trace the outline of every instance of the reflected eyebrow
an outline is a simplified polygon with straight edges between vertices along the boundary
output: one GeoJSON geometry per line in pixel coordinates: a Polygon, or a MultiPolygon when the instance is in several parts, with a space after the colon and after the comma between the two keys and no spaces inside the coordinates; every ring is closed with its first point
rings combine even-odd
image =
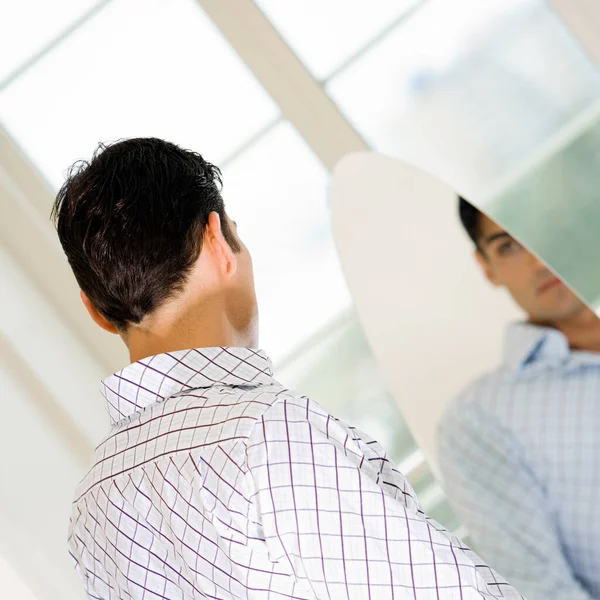
{"type": "Polygon", "coordinates": [[[488,245],[495,241],[499,239],[503,239],[505,238],[512,239],[511,235],[504,231],[502,232],[498,232],[487,237],[484,241],[486,245],[488,245]]]}

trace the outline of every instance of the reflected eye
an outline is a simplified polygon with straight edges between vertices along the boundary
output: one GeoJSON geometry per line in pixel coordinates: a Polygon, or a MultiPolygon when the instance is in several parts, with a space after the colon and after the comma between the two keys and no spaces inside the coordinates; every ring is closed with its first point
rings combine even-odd
{"type": "Polygon", "coordinates": [[[508,256],[516,253],[522,250],[524,248],[520,244],[513,239],[508,239],[497,246],[497,251],[500,256],[508,256]]]}

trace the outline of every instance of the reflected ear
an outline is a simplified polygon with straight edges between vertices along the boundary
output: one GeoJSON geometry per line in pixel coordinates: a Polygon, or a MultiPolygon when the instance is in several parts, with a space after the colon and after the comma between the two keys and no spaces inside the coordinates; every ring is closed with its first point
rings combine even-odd
{"type": "Polygon", "coordinates": [[[208,245],[212,252],[221,271],[225,275],[230,276],[235,274],[237,270],[237,258],[223,234],[221,224],[221,218],[217,212],[212,212],[209,216],[208,223],[205,232],[205,239],[202,245],[208,245]]]}
{"type": "Polygon", "coordinates": [[[478,247],[475,252],[475,256],[476,260],[481,268],[486,278],[492,285],[496,287],[500,285],[498,281],[494,270],[489,261],[484,254],[478,247]]]}
{"type": "Polygon", "coordinates": [[[80,291],[80,296],[83,303],[91,317],[94,322],[100,327],[106,331],[113,334],[117,334],[119,333],[116,327],[111,323],[102,315],[101,315],[87,296],[81,289],[80,291]]]}

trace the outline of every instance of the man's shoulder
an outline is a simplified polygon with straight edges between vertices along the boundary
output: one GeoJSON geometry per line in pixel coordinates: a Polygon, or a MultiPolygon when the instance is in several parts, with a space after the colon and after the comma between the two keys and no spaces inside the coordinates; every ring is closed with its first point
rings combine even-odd
{"type": "Polygon", "coordinates": [[[265,412],[268,412],[267,417],[272,418],[280,416],[285,416],[285,418],[292,418],[298,420],[310,420],[314,418],[320,419],[333,417],[315,401],[306,395],[302,395],[277,383],[277,396],[265,412]]]}
{"type": "Polygon", "coordinates": [[[528,402],[531,391],[531,380],[516,377],[514,372],[504,367],[500,367],[482,375],[470,383],[445,406],[437,426],[438,445],[444,446],[465,439],[482,439],[497,436],[513,436],[522,429],[524,412],[528,410],[528,402]]]}
{"type": "Polygon", "coordinates": [[[264,436],[275,439],[284,439],[308,436],[310,431],[314,435],[324,436],[331,444],[340,441],[352,442],[357,436],[353,433],[353,429],[332,415],[316,401],[305,395],[300,395],[288,389],[281,387],[276,399],[259,415],[252,427],[252,438],[251,444],[262,443],[264,436]]]}
{"type": "Polygon", "coordinates": [[[485,403],[486,399],[497,394],[500,389],[504,389],[507,384],[506,372],[501,368],[499,368],[480,375],[466,384],[458,394],[453,397],[448,406],[463,406],[475,403],[485,403]]]}
{"type": "MultiPolygon", "coordinates": [[[[266,414],[277,414],[281,405],[299,406],[302,401],[300,397],[273,379],[271,383],[258,386],[215,386],[209,390],[190,390],[166,401],[164,409],[157,407],[157,411],[167,416],[174,413],[182,413],[185,420],[184,426],[206,430],[208,438],[216,443],[228,443],[233,436],[237,441],[244,442],[250,435],[257,422],[266,414]]],[[[170,429],[175,426],[170,423],[170,429]]]]}
{"type": "Polygon", "coordinates": [[[215,454],[214,449],[220,445],[232,458],[239,454],[239,460],[243,460],[244,448],[257,423],[268,412],[274,419],[279,412],[277,406],[284,403],[293,408],[297,419],[301,398],[275,381],[267,385],[253,386],[214,386],[209,389],[190,389],[159,402],[136,414],[135,418],[118,423],[96,449],[92,467],[80,485],[80,490],[94,487],[103,481],[110,481],[118,475],[127,473],[165,458],[176,460],[177,456],[199,455],[208,462],[215,454]]]}
{"type": "Polygon", "coordinates": [[[193,421],[193,426],[205,428],[212,441],[230,446],[232,442],[243,447],[247,445],[250,438],[258,427],[265,423],[278,424],[308,422],[313,423],[325,423],[332,417],[313,400],[296,392],[273,380],[271,384],[254,387],[232,387],[228,386],[216,387],[203,399],[195,398],[193,392],[184,394],[177,399],[189,414],[187,421],[188,427],[193,421]]]}
{"type": "Polygon", "coordinates": [[[464,387],[461,392],[449,401],[443,412],[438,429],[443,431],[458,421],[464,422],[469,421],[475,422],[482,419],[493,419],[504,401],[508,391],[514,384],[504,368],[499,368],[481,375],[464,387]]]}

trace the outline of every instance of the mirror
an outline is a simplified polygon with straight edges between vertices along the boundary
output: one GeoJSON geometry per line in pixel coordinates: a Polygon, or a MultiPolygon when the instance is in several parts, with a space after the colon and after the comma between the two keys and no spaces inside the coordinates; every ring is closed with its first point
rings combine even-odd
{"type": "Polygon", "coordinates": [[[600,584],[595,568],[600,538],[600,509],[596,509],[596,483],[600,469],[600,332],[600,277],[594,275],[600,255],[600,203],[594,201],[600,170],[599,124],[592,110],[568,132],[564,131],[497,191],[467,204],[478,225],[478,253],[459,218],[458,190],[426,172],[394,158],[370,153],[349,154],[335,169],[331,192],[334,234],[356,310],[368,340],[410,428],[444,485],[450,502],[482,557],[528,598],[550,597],[549,588],[561,590],[559,598],[597,598],[600,584]]]}
{"type": "Polygon", "coordinates": [[[399,403],[413,435],[436,471],[437,467],[435,432],[446,402],[460,391],[467,382],[497,364],[501,354],[500,338],[505,325],[519,316],[519,312],[504,294],[496,294],[489,286],[483,285],[481,275],[473,265],[471,244],[458,223],[456,191],[427,173],[396,159],[372,153],[357,153],[344,158],[335,169],[330,195],[335,239],[356,311],[372,349],[387,379],[390,390],[399,403]],[[478,306],[489,306],[493,319],[483,311],[473,310],[478,306]],[[455,351],[460,339],[460,352],[455,351]]]}

